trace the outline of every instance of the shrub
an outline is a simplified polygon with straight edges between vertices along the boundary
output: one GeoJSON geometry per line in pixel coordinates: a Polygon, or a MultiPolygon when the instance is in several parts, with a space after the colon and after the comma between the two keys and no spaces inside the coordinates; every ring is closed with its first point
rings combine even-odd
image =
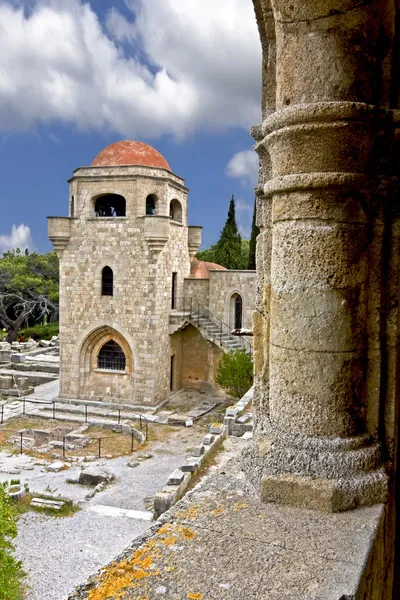
{"type": "Polygon", "coordinates": [[[249,390],[253,382],[253,367],[251,355],[242,350],[232,350],[223,354],[220,360],[215,376],[215,380],[218,385],[227,391],[232,396],[240,398],[249,390]]]}
{"type": "Polygon", "coordinates": [[[22,594],[21,581],[24,575],[20,562],[16,560],[13,554],[13,547],[10,540],[15,537],[17,532],[11,502],[4,489],[4,485],[0,485],[0,600],[22,600],[22,594]]]}
{"type": "Polygon", "coordinates": [[[50,324],[40,325],[38,324],[23,330],[20,330],[17,339],[21,336],[23,337],[23,341],[26,341],[31,338],[35,340],[39,340],[41,339],[46,340],[50,340],[54,336],[59,335],[59,323],[48,323],[50,324]]]}

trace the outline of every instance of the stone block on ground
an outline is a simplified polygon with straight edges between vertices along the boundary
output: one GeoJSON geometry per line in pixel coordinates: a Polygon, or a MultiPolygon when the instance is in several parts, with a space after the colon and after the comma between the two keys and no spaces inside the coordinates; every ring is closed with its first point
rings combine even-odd
{"type": "Polygon", "coordinates": [[[222,434],[223,430],[223,425],[222,425],[218,423],[213,423],[210,428],[210,434],[218,435],[222,434]]]}
{"type": "Polygon", "coordinates": [[[51,342],[47,340],[40,340],[39,342],[39,346],[42,347],[46,348],[51,346],[51,342]]]}
{"type": "Polygon", "coordinates": [[[249,440],[247,439],[252,439],[253,435],[253,432],[252,431],[249,431],[245,432],[242,436],[241,435],[242,439],[249,440]]]}
{"type": "Polygon", "coordinates": [[[179,485],[181,484],[185,476],[184,472],[180,469],[176,469],[170,476],[168,480],[167,485],[173,485],[171,486],[179,485]]]}
{"type": "Polygon", "coordinates": [[[193,472],[198,468],[199,464],[199,459],[190,457],[186,459],[186,460],[180,468],[181,471],[186,472],[193,472]]]}
{"type": "Polygon", "coordinates": [[[201,457],[204,453],[205,450],[203,445],[199,445],[197,446],[196,446],[192,449],[191,454],[194,457],[201,457]]]}
{"type": "Polygon", "coordinates": [[[50,508],[57,511],[61,510],[61,509],[65,504],[66,503],[62,501],[58,501],[47,499],[37,498],[33,498],[30,504],[33,506],[45,508],[50,508]]]}
{"type": "Polygon", "coordinates": [[[46,469],[49,471],[54,472],[58,472],[62,470],[66,465],[62,462],[60,461],[56,461],[52,463],[48,465],[47,465],[46,469]]]}
{"type": "Polygon", "coordinates": [[[206,445],[211,445],[213,442],[215,438],[215,436],[211,434],[206,434],[203,440],[203,444],[206,445]]]}
{"type": "Polygon", "coordinates": [[[107,470],[102,468],[94,467],[90,467],[80,472],[78,483],[85,485],[95,486],[103,482],[107,483],[111,481],[115,478],[114,474],[107,470]]]}
{"type": "Polygon", "coordinates": [[[241,424],[245,424],[246,422],[250,420],[251,416],[250,414],[247,414],[242,416],[237,419],[237,423],[241,424]]]}

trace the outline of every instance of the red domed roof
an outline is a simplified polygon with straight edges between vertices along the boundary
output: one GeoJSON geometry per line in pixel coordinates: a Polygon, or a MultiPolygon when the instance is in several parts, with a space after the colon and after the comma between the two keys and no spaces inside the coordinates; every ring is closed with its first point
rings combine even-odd
{"type": "Polygon", "coordinates": [[[153,147],[142,142],[126,140],[114,143],[103,149],[96,157],[92,163],[92,166],[107,166],[140,165],[171,170],[170,166],[164,157],[153,147]]]}

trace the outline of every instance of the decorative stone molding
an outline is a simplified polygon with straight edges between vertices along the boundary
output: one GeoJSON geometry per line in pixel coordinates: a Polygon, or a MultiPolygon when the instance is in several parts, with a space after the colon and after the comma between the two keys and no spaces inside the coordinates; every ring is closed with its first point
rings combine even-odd
{"type": "Polygon", "coordinates": [[[188,226],[188,245],[189,251],[190,261],[191,263],[201,244],[202,238],[202,226],[188,226]]]}
{"type": "Polygon", "coordinates": [[[70,239],[71,235],[71,217],[48,217],[48,236],[53,245],[55,252],[60,259],[70,239]]]}
{"type": "Polygon", "coordinates": [[[151,216],[147,216],[143,217],[144,229],[144,238],[152,252],[156,255],[160,253],[168,241],[170,230],[170,217],[163,215],[155,215],[151,216]]]}

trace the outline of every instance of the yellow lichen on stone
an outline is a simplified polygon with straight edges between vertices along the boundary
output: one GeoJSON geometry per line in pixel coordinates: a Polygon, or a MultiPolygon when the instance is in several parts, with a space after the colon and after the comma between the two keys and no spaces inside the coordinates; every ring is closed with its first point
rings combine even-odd
{"type": "Polygon", "coordinates": [[[248,503],[235,503],[235,507],[234,510],[237,511],[247,508],[249,507],[248,503]]]}
{"type": "Polygon", "coordinates": [[[217,508],[219,509],[215,509],[211,511],[211,515],[216,516],[220,516],[224,512],[222,508],[217,508]]]}
{"type": "Polygon", "coordinates": [[[193,600],[201,600],[204,598],[203,594],[199,593],[188,593],[187,596],[188,599],[193,600]]]}

